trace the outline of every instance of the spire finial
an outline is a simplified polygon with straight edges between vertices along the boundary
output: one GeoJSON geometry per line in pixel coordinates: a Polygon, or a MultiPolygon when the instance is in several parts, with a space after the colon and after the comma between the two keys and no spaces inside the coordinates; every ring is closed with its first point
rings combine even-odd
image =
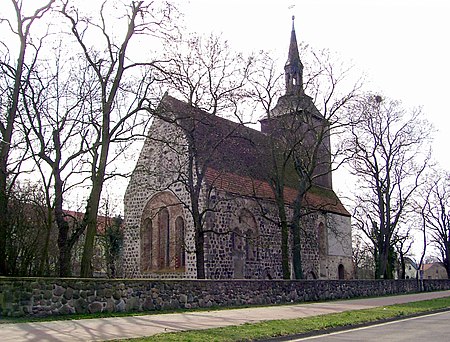
{"type": "Polygon", "coordinates": [[[292,30],[294,30],[294,23],[295,17],[296,16],[292,15],[292,30]]]}

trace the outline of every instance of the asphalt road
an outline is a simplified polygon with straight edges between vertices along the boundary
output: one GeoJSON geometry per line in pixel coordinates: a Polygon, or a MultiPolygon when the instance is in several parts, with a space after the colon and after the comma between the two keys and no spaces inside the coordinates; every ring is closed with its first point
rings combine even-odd
{"type": "Polygon", "coordinates": [[[323,342],[350,341],[363,341],[368,342],[372,341],[397,342],[401,341],[416,342],[446,342],[450,341],[450,312],[448,311],[408,319],[359,328],[322,335],[290,340],[294,342],[300,341],[323,342]]]}

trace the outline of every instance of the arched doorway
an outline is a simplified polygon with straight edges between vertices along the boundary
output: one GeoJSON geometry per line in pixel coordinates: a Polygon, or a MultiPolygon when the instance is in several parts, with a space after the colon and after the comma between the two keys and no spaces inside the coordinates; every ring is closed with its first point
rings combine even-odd
{"type": "Polygon", "coordinates": [[[338,269],[338,279],[341,280],[345,279],[345,269],[343,265],[341,264],[339,264],[338,269]]]}

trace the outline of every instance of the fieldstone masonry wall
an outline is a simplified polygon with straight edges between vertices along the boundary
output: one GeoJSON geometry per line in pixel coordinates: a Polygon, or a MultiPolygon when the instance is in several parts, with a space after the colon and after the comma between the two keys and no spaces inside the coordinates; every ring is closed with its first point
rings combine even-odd
{"type": "MultiPolygon", "coordinates": [[[[186,253],[186,269],[182,272],[143,272],[141,262],[141,223],[143,211],[151,199],[157,194],[164,191],[172,192],[183,203],[189,203],[189,195],[181,184],[174,181],[186,162],[183,158],[186,143],[182,134],[176,127],[161,120],[155,119],[144,145],[126,192],[124,200],[125,218],[124,242],[122,262],[124,271],[123,276],[129,278],[196,278],[195,259],[195,253],[186,253]]],[[[194,231],[187,229],[185,240],[187,250],[194,250],[194,231]]],[[[186,208],[183,216],[187,228],[193,225],[191,216],[186,208]]]]}
{"type": "MultiPolygon", "coordinates": [[[[155,311],[183,308],[187,309],[203,307],[233,307],[243,305],[264,305],[371,296],[412,293],[418,291],[417,280],[355,280],[343,281],[317,280],[313,281],[257,280],[138,280],[62,279],[40,278],[8,278],[0,277],[0,317],[11,316],[43,316],[79,313],[155,311]]],[[[450,280],[424,280],[424,291],[446,290],[450,289],[450,280]]]]}

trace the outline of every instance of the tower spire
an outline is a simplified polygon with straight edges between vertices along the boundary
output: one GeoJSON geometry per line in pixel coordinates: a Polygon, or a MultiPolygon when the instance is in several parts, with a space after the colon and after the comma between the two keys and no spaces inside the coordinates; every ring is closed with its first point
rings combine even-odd
{"type": "Polygon", "coordinates": [[[303,74],[303,66],[300,60],[294,24],[295,16],[292,16],[292,28],[289,49],[288,58],[284,68],[285,70],[286,95],[298,95],[303,93],[303,82],[302,78],[303,74]]]}

